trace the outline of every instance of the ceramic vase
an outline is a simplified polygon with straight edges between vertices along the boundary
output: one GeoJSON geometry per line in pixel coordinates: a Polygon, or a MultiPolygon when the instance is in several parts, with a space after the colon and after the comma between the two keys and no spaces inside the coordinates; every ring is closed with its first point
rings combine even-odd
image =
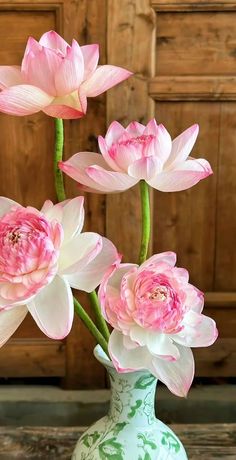
{"type": "Polygon", "coordinates": [[[82,436],[79,440],[73,453],[72,460],[187,460],[187,456],[183,446],[178,438],[169,427],[156,418],[155,413],[155,398],[157,379],[147,371],[141,371],[119,374],[114,368],[112,364],[98,345],[94,350],[95,357],[107,368],[111,383],[111,394],[110,409],[108,415],[104,417],[91,426],[82,436]]]}

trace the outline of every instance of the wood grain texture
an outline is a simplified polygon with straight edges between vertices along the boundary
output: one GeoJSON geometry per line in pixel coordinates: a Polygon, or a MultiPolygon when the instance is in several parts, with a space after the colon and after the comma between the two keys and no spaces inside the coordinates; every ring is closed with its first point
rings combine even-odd
{"type": "MultiPolygon", "coordinates": [[[[53,120],[48,118],[41,113],[26,117],[13,117],[2,114],[0,116],[0,126],[1,132],[0,149],[1,153],[0,160],[0,194],[13,199],[24,205],[30,204],[37,207],[41,206],[46,198],[53,199],[55,198],[53,182],[53,159],[52,155],[53,147],[53,120]]],[[[34,13],[18,12],[2,12],[0,7],[0,40],[5,45],[1,47],[0,56],[1,65],[20,64],[28,35],[32,35],[38,38],[44,31],[55,27],[55,18],[52,12],[45,13],[39,12],[34,13]],[[8,40],[4,40],[7,32],[8,40]]]]}
{"type": "Polygon", "coordinates": [[[151,6],[158,12],[185,12],[189,11],[193,12],[200,11],[236,11],[236,4],[235,0],[229,0],[225,1],[219,0],[198,0],[198,2],[195,0],[151,0],[151,6]]]}
{"type": "Polygon", "coordinates": [[[220,336],[218,340],[211,347],[205,348],[194,349],[194,355],[196,359],[196,375],[202,377],[236,377],[236,338],[221,338],[221,329],[220,331],[220,336]]]}
{"type": "MultiPolygon", "coordinates": [[[[154,73],[155,15],[149,4],[149,0],[123,0],[116,2],[108,0],[108,22],[107,41],[108,51],[107,57],[110,64],[115,63],[134,72],[134,76],[126,82],[110,91],[107,95],[107,123],[117,120],[125,125],[134,119],[145,124],[153,115],[154,104],[148,94],[148,80],[154,73]]],[[[107,200],[107,209],[106,216],[108,237],[117,245],[119,250],[124,256],[124,260],[131,262],[136,262],[139,250],[140,228],[141,221],[140,214],[139,189],[136,187],[122,194],[108,195],[107,200]]]]}
{"type": "Polygon", "coordinates": [[[236,101],[236,78],[233,76],[197,76],[158,76],[150,80],[149,85],[149,94],[156,100],[165,101],[163,100],[172,101],[184,101],[188,100],[195,101],[201,100],[202,101],[206,100],[211,101],[224,101],[228,100],[232,101],[236,101]]]}
{"type": "Polygon", "coordinates": [[[23,10],[34,11],[38,10],[49,11],[55,10],[63,4],[63,0],[62,1],[58,0],[33,0],[27,1],[23,4],[21,0],[14,0],[14,4],[12,0],[8,1],[5,1],[1,0],[1,9],[6,11],[19,10],[23,10]]]}
{"type": "Polygon", "coordinates": [[[223,103],[221,107],[221,120],[219,152],[218,181],[217,210],[216,235],[217,235],[216,244],[216,260],[214,289],[224,291],[236,291],[236,255],[234,249],[235,245],[236,223],[236,156],[231,153],[236,151],[236,139],[235,135],[236,129],[236,103],[223,103]]]}
{"type": "Polygon", "coordinates": [[[158,75],[234,75],[235,71],[235,57],[236,49],[235,28],[236,12],[227,12],[223,10],[222,12],[203,12],[163,13],[157,14],[157,43],[156,66],[158,75]]]}
{"type": "MultiPolygon", "coordinates": [[[[220,338],[235,338],[236,322],[236,292],[215,292],[207,292],[205,295],[205,312],[216,321],[219,329],[220,338]]],[[[213,360],[214,358],[214,349],[213,352],[213,360]]]]}
{"type": "Polygon", "coordinates": [[[216,292],[206,292],[205,295],[205,304],[210,307],[219,307],[232,308],[236,308],[236,292],[220,292],[214,291],[216,292]]]}
{"type": "Polygon", "coordinates": [[[66,373],[66,366],[65,343],[59,341],[55,341],[43,339],[37,339],[13,339],[7,343],[4,347],[0,349],[0,377],[43,377],[64,377],[66,373]]]}
{"type": "MultiPolygon", "coordinates": [[[[47,460],[54,458],[58,460],[70,460],[73,450],[78,439],[83,433],[85,428],[54,428],[50,427],[40,428],[32,428],[22,427],[16,428],[0,427],[0,443],[1,447],[0,456],[0,460],[12,460],[16,458],[19,460],[38,460],[42,459],[47,460]]],[[[236,424],[216,424],[214,425],[175,425],[171,426],[174,431],[179,437],[185,446],[189,460],[214,460],[218,459],[227,460],[235,460],[236,456],[236,424]]]]}
{"type": "MultiPolygon", "coordinates": [[[[189,269],[191,282],[204,291],[213,291],[215,244],[215,228],[216,212],[215,208],[217,176],[213,175],[192,188],[182,192],[174,193],[162,193],[155,191],[154,196],[154,220],[153,245],[154,252],[169,250],[175,251],[178,255],[178,265],[189,269]]],[[[220,106],[217,102],[210,106],[204,102],[172,102],[159,102],[156,106],[156,117],[159,123],[163,123],[174,137],[188,127],[198,121],[200,128],[199,137],[192,153],[193,157],[207,158],[211,163],[213,170],[217,170],[219,119],[220,106]],[[210,137],[209,131],[214,132],[210,137]]]]}
{"type": "MultiPolygon", "coordinates": [[[[206,314],[215,320],[218,326],[219,330],[220,338],[230,338],[235,337],[236,323],[236,307],[228,307],[223,304],[220,305],[222,306],[213,305],[215,306],[209,307],[206,303],[205,308],[205,314],[206,314]]],[[[212,348],[213,358],[214,360],[214,351],[212,348]]]]}

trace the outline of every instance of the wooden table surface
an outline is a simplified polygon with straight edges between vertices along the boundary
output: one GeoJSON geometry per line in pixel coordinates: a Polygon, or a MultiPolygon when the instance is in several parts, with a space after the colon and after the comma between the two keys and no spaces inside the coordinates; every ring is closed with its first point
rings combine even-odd
{"type": "MultiPolygon", "coordinates": [[[[82,433],[84,429],[79,427],[65,428],[61,427],[57,428],[47,427],[0,427],[0,460],[12,460],[16,459],[23,460],[50,460],[70,460],[73,449],[77,440],[82,433]]],[[[211,424],[207,425],[201,424],[196,425],[173,425],[172,428],[182,441],[185,447],[190,460],[236,460],[236,424],[211,424]]]]}

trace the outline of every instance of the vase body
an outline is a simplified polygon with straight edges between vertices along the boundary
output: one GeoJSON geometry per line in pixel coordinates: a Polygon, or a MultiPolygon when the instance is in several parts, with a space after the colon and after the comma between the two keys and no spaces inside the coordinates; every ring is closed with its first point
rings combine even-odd
{"type": "Polygon", "coordinates": [[[111,400],[109,413],[90,427],[83,435],[78,442],[71,460],[187,460],[186,453],[181,443],[172,430],[155,417],[155,396],[157,380],[147,371],[140,371],[121,374],[117,373],[112,364],[101,350],[98,346],[95,350],[95,355],[106,367],[110,377],[111,385],[111,400]]]}

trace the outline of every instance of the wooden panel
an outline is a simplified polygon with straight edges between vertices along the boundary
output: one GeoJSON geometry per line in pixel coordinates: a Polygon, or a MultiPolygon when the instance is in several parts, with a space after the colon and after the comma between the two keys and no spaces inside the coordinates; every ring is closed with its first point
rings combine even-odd
{"type": "Polygon", "coordinates": [[[167,11],[208,11],[236,11],[236,4],[235,0],[229,0],[225,1],[219,0],[198,0],[198,2],[195,0],[151,0],[151,6],[157,11],[162,11],[160,12],[167,11]]]}
{"type": "Polygon", "coordinates": [[[156,66],[158,75],[205,75],[209,74],[226,75],[234,75],[235,71],[236,39],[235,28],[236,12],[223,12],[164,13],[157,14],[157,45],[156,66]]]}
{"type": "MultiPolygon", "coordinates": [[[[219,329],[219,333],[221,338],[230,338],[235,337],[236,325],[236,308],[218,307],[210,307],[206,306],[204,310],[204,313],[209,316],[215,320],[219,329]]],[[[214,359],[214,351],[212,348],[213,357],[214,359]]]]}
{"type": "Polygon", "coordinates": [[[204,348],[194,349],[194,353],[196,360],[196,375],[203,377],[236,377],[236,338],[219,338],[215,344],[208,348],[204,348]]]}
{"type": "Polygon", "coordinates": [[[214,291],[216,292],[207,292],[205,293],[206,305],[210,307],[222,307],[230,309],[232,309],[236,308],[236,292],[220,292],[214,291]]]}
{"type": "Polygon", "coordinates": [[[236,251],[234,251],[236,239],[236,156],[234,153],[236,150],[236,115],[236,103],[222,103],[221,114],[220,147],[219,158],[219,167],[218,172],[219,178],[217,202],[217,224],[216,231],[217,235],[216,246],[215,290],[230,291],[236,290],[236,251]]]}
{"type": "Polygon", "coordinates": [[[32,205],[40,208],[47,197],[54,200],[55,196],[53,182],[53,174],[52,170],[53,164],[53,158],[51,153],[53,150],[53,120],[48,120],[42,114],[38,114],[24,118],[11,117],[1,114],[0,117],[1,141],[0,146],[1,150],[0,163],[0,194],[13,199],[24,205],[32,205]]]}
{"type": "MultiPolygon", "coordinates": [[[[153,248],[155,253],[167,250],[172,250],[178,253],[178,265],[185,267],[190,271],[191,281],[197,285],[201,290],[213,291],[215,240],[215,208],[217,175],[213,175],[192,188],[182,192],[174,193],[162,193],[155,191],[154,197],[153,248]]],[[[217,167],[220,104],[215,103],[210,106],[203,102],[194,103],[188,102],[159,102],[156,106],[156,117],[159,123],[163,123],[174,137],[192,124],[198,121],[200,125],[200,132],[198,140],[192,154],[196,158],[200,157],[207,158],[216,172],[217,167]]]]}
{"type": "Polygon", "coordinates": [[[157,76],[149,81],[149,94],[156,100],[165,101],[163,100],[172,101],[179,100],[183,101],[188,100],[208,100],[212,101],[225,100],[236,100],[236,78],[232,76],[171,76],[173,77],[166,76],[157,76]]]}
{"type": "Polygon", "coordinates": [[[55,27],[55,11],[24,11],[20,10],[16,11],[3,11],[0,3],[0,37],[1,43],[5,45],[0,48],[0,59],[1,65],[13,65],[11,63],[20,64],[23,50],[24,50],[27,37],[31,35],[37,38],[39,38],[45,31],[55,27]],[[7,41],[6,38],[6,30],[7,32],[7,41]]]}
{"type": "Polygon", "coordinates": [[[58,376],[60,377],[65,376],[66,365],[65,354],[65,346],[62,342],[47,340],[11,339],[4,347],[0,349],[0,377],[49,377],[58,376]]]}
{"type": "Polygon", "coordinates": [[[205,313],[214,319],[218,325],[220,337],[223,338],[230,338],[235,337],[236,325],[236,292],[211,292],[205,294],[205,313]]]}
{"type": "Polygon", "coordinates": [[[30,314],[28,314],[18,330],[14,333],[14,338],[20,338],[24,339],[26,338],[30,339],[37,338],[35,339],[41,338],[41,339],[45,338],[45,336],[38,327],[36,323],[30,314]]]}
{"type": "MultiPolygon", "coordinates": [[[[148,78],[154,75],[155,15],[147,0],[138,1],[134,0],[129,1],[123,0],[116,2],[108,0],[108,34],[107,38],[108,48],[108,61],[129,69],[133,71],[135,75],[126,82],[107,93],[107,118],[108,124],[115,119],[126,125],[134,119],[144,123],[153,116],[154,103],[148,96],[148,78]]],[[[136,262],[138,255],[138,243],[140,236],[140,220],[139,191],[137,186],[122,194],[108,195],[107,200],[107,234],[117,246],[119,250],[124,256],[124,260],[136,262]]]]}
{"type": "MultiPolygon", "coordinates": [[[[0,163],[0,194],[14,199],[24,205],[30,204],[37,207],[41,206],[46,197],[53,199],[55,198],[53,183],[53,159],[51,153],[53,150],[53,120],[48,118],[41,113],[31,116],[22,118],[12,117],[1,114],[0,119],[1,141],[0,146],[1,150],[0,163]]],[[[20,64],[24,50],[26,41],[28,36],[32,35],[37,38],[46,30],[55,29],[55,13],[49,12],[1,11],[1,3],[0,5],[0,35],[1,43],[4,43],[0,51],[0,61],[1,65],[13,64],[20,64]],[[4,40],[7,35],[8,40],[4,40]]]]}

